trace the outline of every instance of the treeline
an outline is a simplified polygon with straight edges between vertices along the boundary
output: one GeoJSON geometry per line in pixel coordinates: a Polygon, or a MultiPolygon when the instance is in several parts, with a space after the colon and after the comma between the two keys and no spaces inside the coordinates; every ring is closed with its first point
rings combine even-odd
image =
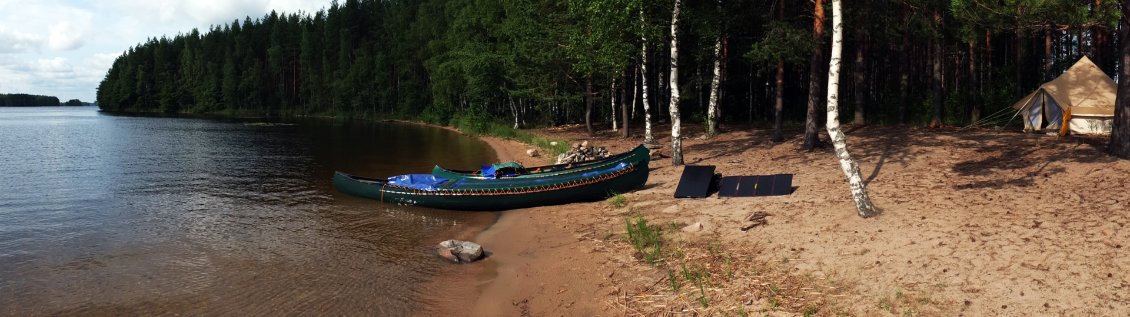
{"type": "Polygon", "coordinates": [[[0,94],[0,107],[24,107],[47,106],[60,106],[60,101],[57,97],[25,94],[0,94]]]}
{"type": "MultiPolygon", "coordinates": [[[[116,60],[98,89],[98,105],[110,111],[283,116],[321,115],[375,118],[410,118],[445,123],[455,118],[503,121],[518,126],[621,120],[642,122],[644,93],[656,120],[666,120],[670,91],[671,24],[675,1],[617,0],[349,0],[315,13],[270,14],[171,37],[155,38],[130,49],[116,60]]],[[[1116,66],[1119,10],[1115,1],[1087,0],[1002,1],[864,0],[847,3],[841,115],[857,123],[966,124],[984,121],[1087,54],[1112,76],[1116,66]]],[[[705,122],[712,98],[718,101],[717,118],[724,123],[772,123],[779,112],[787,123],[804,121],[810,103],[822,108],[823,84],[828,73],[825,1],[771,0],[767,1],[683,1],[677,30],[679,106],[684,121],[705,122]]],[[[820,123],[822,111],[811,111],[820,123]]]]}

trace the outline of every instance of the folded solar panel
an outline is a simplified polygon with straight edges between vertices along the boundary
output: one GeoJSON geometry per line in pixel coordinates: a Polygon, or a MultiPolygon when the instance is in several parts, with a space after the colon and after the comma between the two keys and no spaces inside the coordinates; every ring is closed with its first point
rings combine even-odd
{"type": "Polygon", "coordinates": [[[793,174],[777,174],[773,175],[737,176],[722,177],[719,187],[719,197],[744,197],[785,195],[791,194],[793,190],[792,185],[793,174]]]}
{"type": "Polygon", "coordinates": [[[709,165],[698,166],[688,165],[684,169],[674,195],[675,198],[703,198],[709,196],[714,177],[715,166],[709,165]]]}

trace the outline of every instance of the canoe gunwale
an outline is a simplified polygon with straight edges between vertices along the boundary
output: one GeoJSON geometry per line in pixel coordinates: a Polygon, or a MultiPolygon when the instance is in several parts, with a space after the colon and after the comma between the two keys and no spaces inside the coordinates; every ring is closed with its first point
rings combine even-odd
{"type": "Polygon", "coordinates": [[[625,175],[635,171],[638,165],[634,163],[628,163],[624,168],[610,173],[602,174],[586,179],[571,181],[561,184],[557,184],[538,186],[528,186],[515,188],[491,189],[439,189],[432,191],[418,189],[384,183],[381,190],[400,194],[426,196],[499,196],[537,193],[568,189],[598,183],[625,175]]]}

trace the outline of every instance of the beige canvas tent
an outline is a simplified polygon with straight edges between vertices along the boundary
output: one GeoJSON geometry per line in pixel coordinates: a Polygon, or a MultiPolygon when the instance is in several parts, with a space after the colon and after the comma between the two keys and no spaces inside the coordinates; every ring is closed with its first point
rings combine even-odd
{"type": "Polygon", "coordinates": [[[1080,60],[1058,77],[1042,85],[1033,92],[1023,98],[1013,106],[1024,121],[1024,130],[1033,132],[1050,131],[1065,134],[1069,131],[1074,134],[1109,134],[1111,130],[1117,88],[1113,80],[1100,69],[1085,55],[1080,60]]]}

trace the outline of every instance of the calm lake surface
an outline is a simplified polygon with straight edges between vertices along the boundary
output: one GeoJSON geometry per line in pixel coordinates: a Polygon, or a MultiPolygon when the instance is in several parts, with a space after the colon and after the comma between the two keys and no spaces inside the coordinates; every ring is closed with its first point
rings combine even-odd
{"type": "Polygon", "coordinates": [[[498,215],[490,213],[451,212],[390,205],[337,193],[332,187],[333,170],[380,177],[412,172],[427,173],[435,163],[466,170],[494,160],[494,152],[480,140],[445,130],[404,124],[348,123],[312,120],[286,123],[234,120],[110,116],[91,108],[50,108],[0,108],[0,315],[111,314],[331,314],[398,315],[421,311],[420,294],[434,292],[416,286],[451,267],[435,258],[430,248],[442,239],[491,224],[498,215]]]}

